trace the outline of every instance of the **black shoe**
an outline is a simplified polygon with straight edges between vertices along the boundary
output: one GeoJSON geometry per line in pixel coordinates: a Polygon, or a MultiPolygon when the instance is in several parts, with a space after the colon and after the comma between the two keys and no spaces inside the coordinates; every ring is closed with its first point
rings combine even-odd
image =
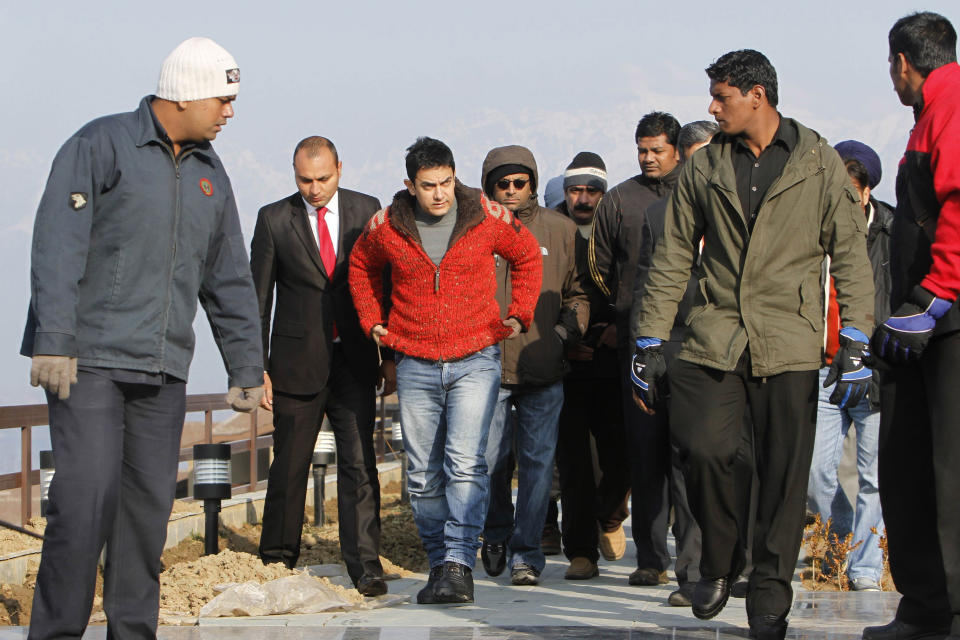
{"type": "Polygon", "coordinates": [[[436,584],[442,576],[443,572],[443,565],[437,565],[431,568],[426,586],[417,593],[417,604],[435,604],[438,602],[435,597],[434,590],[436,584]]]}
{"type": "Polygon", "coordinates": [[[721,578],[709,579],[701,578],[697,583],[694,589],[692,601],[692,611],[697,618],[705,620],[715,617],[725,606],[730,594],[730,581],[726,576],[721,578]]]}
{"type": "Polygon", "coordinates": [[[511,569],[511,584],[520,586],[528,585],[535,585],[539,583],[539,577],[540,573],[532,566],[524,563],[519,563],[511,569]]]}
{"type": "Polygon", "coordinates": [[[541,550],[544,555],[557,555],[561,553],[561,536],[559,527],[556,523],[545,525],[542,532],[541,545],[541,550]]]}
{"type": "Polygon", "coordinates": [[[940,640],[947,637],[950,630],[949,624],[940,626],[930,625],[916,625],[895,618],[892,622],[886,625],[868,627],[863,630],[862,636],[863,640],[940,640]]]}
{"type": "Polygon", "coordinates": [[[731,588],[731,597],[738,598],[746,598],[747,596],[749,582],[745,579],[740,579],[733,584],[731,588]]]}
{"type": "Polygon", "coordinates": [[[474,588],[471,569],[465,565],[450,561],[446,561],[443,565],[442,575],[434,587],[434,598],[437,603],[474,603],[474,588]]]}
{"type": "Polygon", "coordinates": [[[671,593],[668,597],[668,604],[677,607],[687,607],[691,606],[692,602],[695,583],[691,582],[685,582],[679,586],[679,589],[671,593]]]}
{"type": "Polygon", "coordinates": [[[482,564],[487,575],[492,577],[499,576],[505,568],[506,564],[506,547],[504,542],[490,543],[484,541],[481,550],[481,556],[482,564]]]}
{"type": "Polygon", "coordinates": [[[383,595],[387,593],[387,587],[386,583],[382,577],[368,574],[365,574],[357,580],[356,589],[361,595],[368,597],[373,597],[383,595]]]}
{"type": "Polygon", "coordinates": [[[749,637],[758,640],[783,640],[786,634],[787,624],[785,617],[769,614],[749,618],[749,637]]]}

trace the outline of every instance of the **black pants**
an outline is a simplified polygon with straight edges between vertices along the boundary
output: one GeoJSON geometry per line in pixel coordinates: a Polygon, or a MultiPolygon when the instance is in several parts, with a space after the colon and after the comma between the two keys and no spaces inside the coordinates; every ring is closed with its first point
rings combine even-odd
{"type": "Polygon", "coordinates": [[[326,388],[317,394],[295,395],[274,391],[274,459],[270,467],[259,552],[263,562],[282,562],[291,568],[295,566],[299,556],[308,478],[315,443],[325,414],[329,417],[337,448],[338,513],[341,553],[351,579],[356,583],[363,574],[382,576],[382,567],[379,559],[380,527],[380,488],[373,442],[375,415],[375,391],[372,386],[359,383],[346,365],[342,347],[335,345],[331,374],[326,388]]]}
{"type": "Polygon", "coordinates": [[[740,572],[744,562],[743,551],[750,494],[749,479],[738,460],[745,411],[749,405],[753,425],[753,439],[758,492],[755,529],[751,548],[754,568],[750,578],[747,602],[748,616],[787,614],[792,600],[791,582],[802,539],[807,485],[816,425],[817,371],[788,372],[766,378],[756,378],[749,374],[749,360],[745,353],[733,372],[724,372],[677,360],[671,372],[671,431],[682,462],[690,506],[702,532],[701,576],[712,579],[740,572]]]}
{"type": "Polygon", "coordinates": [[[93,602],[98,559],[106,542],[103,602],[108,621],[107,638],[155,639],[158,620],[160,559],[167,535],[167,524],[175,493],[179,449],[185,410],[185,383],[178,381],[155,385],[123,383],[82,369],[67,401],[48,393],[50,430],[56,470],[50,489],[46,532],[34,596],[29,639],[80,638],[87,625],[93,602]]]}
{"type": "Polygon", "coordinates": [[[568,379],[564,383],[564,405],[560,415],[557,460],[560,478],[562,517],[561,526],[563,549],[567,558],[586,557],[595,563],[598,559],[598,526],[605,531],[615,531],[628,516],[627,504],[630,488],[630,480],[622,412],[620,383],[613,379],[568,379]],[[591,432],[595,439],[601,473],[599,484],[595,477],[590,444],[591,432]]]}
{"type": "MultiPolygon", "coordinates": [[[[621,362],[623,375],[621,375],[626,435],[631,481],[631,526],[638,568],[653,568],[659,571],[667,570],[671,564],[667,543],[667,532],[671,506],[674,511],[673,534],[676,542],[677,558],[675,570],[679,584],[700,579],[699,569],[701,534],[688,505],[686,490],[678,453],[671,444],[668,407],[664,405],[652,416],[640,411],[633,399],[633,386],[629,376],[631,353],[625,354],[621,362]]],[[[667,359],[672,363],[678,344],[667,342],[667,359]]]]}
{"type": "Polygon", "coordinates": [[[881,393],[881,414],[879,468],[879,489],[887,535],[892,577],[902,596],[896,617],[912,623],[952,623],[952,634],[960,634],[960,477],[956,468],[960,462],[960,390],[957,383],[960,378],[960,332],[931,340],[919,363],[884,371],[881,393]]]}

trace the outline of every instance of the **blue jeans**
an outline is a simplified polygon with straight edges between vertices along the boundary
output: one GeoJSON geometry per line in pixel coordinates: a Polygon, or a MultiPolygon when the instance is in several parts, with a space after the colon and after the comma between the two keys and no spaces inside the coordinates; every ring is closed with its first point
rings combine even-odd
{"type": "Polygon", "coordinates": [[[563,390],[562,381],[545,387],[509,388],[501,387],[490,429],[486,457],[490,478],[490,501],[483,538],[489,542],[501,542],[509,540],[510,567],[526,563],[541,573],[545,565],[545,558],[540,546],[553,477],[554,458],[558,435],[558,421],[563,402],[563,390]],[[518,492],[515,518],[512,500],[511,482],[514,464],[514,440],[516,440],[515,458],[518,465],[518,492]],[[516,424],[511,413],[511,406],[517,409],[516,424]]]}
{"type": "Polygon", "coordinates": [[[842,410],[828,400],[834,386],[824,389],[822,385],[829,368],[822,368],[819,373],[820,379],[816,435],[808,488],[808,507],[811,512],[820,513],[823,521],[833,517],[831,529],[841,539],[848,533],[853,532],[852,542],[862,541],[861,545],[849,554],[848,575],[850,579],[865,578],[879,581],[882,575],[882,552],[878,546],[879,536],[870,532],[873,527],[882,535],[884,527],[878,490],[878,453],[880,412],[871,409],[869,398],[865,398],[855,407],[842,410]],[[837,470],[842,456],[843,442],[852,423],[855,427],[857,438],[857,463],[859,483],[855,512],[848,498],[838,483],[837,470]]]}
{"type": "Polygon", "coordinates": [[[451,561],[474,567],[487,506],[489,482],[485,457],[489,427],[494,410],[501,374],[499,345],[492,345],[455,362],[435,362],[397,354],[397,380],[403,440],[407,458],[407,483],[414,519],[432,567],[451,561]]]}

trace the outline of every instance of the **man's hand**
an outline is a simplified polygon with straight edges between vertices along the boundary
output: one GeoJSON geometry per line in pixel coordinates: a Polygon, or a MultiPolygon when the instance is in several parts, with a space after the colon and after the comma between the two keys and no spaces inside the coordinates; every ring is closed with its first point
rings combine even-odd
{"type": "Polygon", "coordinates": [[[381,395],[388,396],[395,392],[397,387],[397,381],[395,360],[383,360],[380,365],[377,383],[378,388],[382,386],[382,390],[381,395]]]}
{"type": "Polygon", "coordinates": [[[264,395],[264,385],[244,388],[234,386],[230,387],[226,396],[226,401],[234,411],[248,413],[256,409],[264,395]]]}
{"type": "Polygon", "coordinates": [[[918,284],[912,291],[907,300],[898,308],[896,312],[874,331],[871,342],[874,354],[890,364],[895,365],[918,361],[935,329],[936,322],[953,306],[950,301],[937,297],[918,284]]]}
{"type": "Polygon", "coordinates": [[[658,395],[658,381],[666,372],[666,365],[662,349],[662,342],[659,338],[641,337],[636,340],[636,347],[631,366],[631,381],[634,386],[634,398],[640,408],[649,415],[655,413],[654,407],[662,400],[658,395]]]}
{"type": "Polygon", "coordinates": [[[77,361],[76,357],[49,355],[37,355],[32,358],[30,377],[30,385],[35,386],[41,386],[47,391],[58,396],[59,400],[66,400],[70,394],[70,385],[77,383],[77,361]]]}
{"type": "Polygon", "coordinates": [[[266,371],[264,373],[264,382],[263,387],[264,391],[263,396],[260,400],[259,405],[265,409],[271,411],[273,410],[273,391],[271,379],[266,371]]]}
{"type": "Polygon", "coordinates": [[[598,342],[598,346],[601,345],[613,348],[617,348],[617,329],[615,323],[609,323],[600,336],[598,342]]]}
{"type": "Polygon", "coordinates": [[[580,343],[572,347],[571,347],[566,350],[566,356],[568,360],[585,362],[593,360],[594,349],[586,345],[580,343]]]}
{"type": "Polygon", "coordinates": [[[839,348],[832,361],[827,377],[824,381],[823,388],[827,388],[836,382],[836,386],[828,400],[842,409],[855,407],[861,402],[868,392],[873,372],[863,364],[863,360],[869,358],[868,339],[864,333],[854,327],[846,327],[839,332],[839,348]]]}
{"type": "Polygon", "coordinates": [[[512,332],[506,339],[511,339],[516,337],[522,331],[522,326],[520,322],[515,318],[511,316],[503,320],[502,323],[503,325],[511,328],[512,332]]]}
{"type": "Polygon", "coordinates": [[[382,337],[388,334],[388,330],[381,325],[377,324],[372,327],[371,332],[371,337],[375,342],[379,346],[384,346],[381,341],[382,337]]]}

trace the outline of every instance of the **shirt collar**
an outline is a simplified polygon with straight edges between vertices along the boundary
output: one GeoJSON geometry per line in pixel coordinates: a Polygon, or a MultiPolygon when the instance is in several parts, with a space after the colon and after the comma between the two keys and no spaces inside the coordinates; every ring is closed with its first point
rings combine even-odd
{"type": "MultiPolygon", "coordinates": [[[[798,132],[796,126],[791,122],[781,116],[779,124],[774,136],[769,146],[776,144],[780,145],[790,153],[793,151],[798,141],[798,132]]],[[[753,153],[740,135],[735,138],[735,144],[737,149],[753,153]]]]}
{"type": "MultiPolygon", "coordinates": [[[[339,216],[339,190],[337,190],[329,202],[325,205],[327,209],[327,215],[339,216]]],[[[303,202],[306,210],[309,214],[314,214],[318,209],[312,205],[300,196],[303,202]]]]}
{"type": "MultiPolygon", "coordinates": [[[[139,128],[137,146],[142,147],[152,142],[161,143],[173,149],[173,143],[152,108],[152,102],[155,98],[154,94],[143,97],[137,109],[138,124],[139,128]]],[[[210,149],[210,141],[204,141],[200,143],[186,143],[180,146],[182,150],[192,149],[204,151],[210,149]]]]}

